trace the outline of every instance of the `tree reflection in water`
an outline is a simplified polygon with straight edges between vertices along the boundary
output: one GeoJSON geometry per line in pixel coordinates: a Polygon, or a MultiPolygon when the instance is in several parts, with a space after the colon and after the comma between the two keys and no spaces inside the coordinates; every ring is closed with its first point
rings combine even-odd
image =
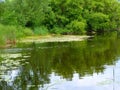
{"type": "MultiPolygon", "coordinates": [[[[20,48],[22,46],[22,50],[20,53],[23,55],[21,57],[13,59],[16,60],[22,60],[24,57],[25,61],[23,63],[25,64],[20,66],[16,69],[19,70],[19,71],[16,76],[12,82],[1,81],[0,84],[0,89],[5,90],[40,90],[38,89],[44,87],[45,84],[49,84],[50,82],[50,76],[53,71],[57,76],[60,76],[68,80],[72,80],[74,73],[78,73],[80,78],[84,77],[86,75],[92,75],[95,73],[101,73],[104,71],[105,67],[104,65],[110,65],[114,64],[115,61],[118,56],[120,56],[120,39],[117,38],[116,34],[114,35],[113,33],[113,35],[105,37],[106,36],[102,37],[102,36],[95,37],[91,40],[87,40],[80,42],[67,42],[59,43],[61,42],[50,43],[46,43],[38,44],[34,43],[25,45],[26,44],[22,44],[21,46],[17,46],[20,48]],[[30,49],[25,49],[28,48],[30,49]],[[8,89],[3,89],[6,88],[8,89]]],[[[9,72],[11,71],[12,73],[12,70],[9,70],[9,72]]]]}

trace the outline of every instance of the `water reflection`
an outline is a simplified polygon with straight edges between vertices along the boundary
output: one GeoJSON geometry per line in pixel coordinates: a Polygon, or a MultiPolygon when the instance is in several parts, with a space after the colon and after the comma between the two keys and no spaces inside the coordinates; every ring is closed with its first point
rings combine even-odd
{"type": "MultiPolygon", "coordinates": [[[[82,41],[84,42],[71,42],[67,43],[67,42],[60,43],[60,42],[55,43],[51,43],[35,44],[35,43],[24,45],[26,44],[18,45],[18,48],[14,48],[11,50],[2,50],[2,54],[6,54],[7,52],[8,56],[6,60],[1,54],[1,58],[0,63],[1,64],[0,68],[0,70],[2,65],[3,66],[7,68],[7,65],[11,65],[9,70],[2,70],[4,73],[0,75],[0,89],[5,90],[54,90],[52,89],[61,90],[94,90],[103,90],[107,87],[108,88],[109,86],[109,90],[113,90],[113,78],[113,66],[118,66],[119,62],[120,52],[120,40],[115,33],[114,35],[100,36],[94,37],[93,39],[82,41]],[[9,60],[12,60],[13,64],[10,64],[9,60]],[[2,64],[7,60],[6,64],[2,64]],[[6,80],[7,77],[10,80],[6,80]],[[15,66],[17,68],[12,68],[15,66]],[[11,78],[8,77],[9,74],[11,78]],[[101,89],[101,86],[105,86],[103,87],[101,89]],[[92,83],[90,82],[95,81],[92,83]],[[3,89],[6,88],[8,89],[3,89]]],[[[115,74],[120,75],[119,68],[114,68],[116,72],[115,73],[115,74]]],[[[117,87],[117,85],[115,82],[115,86],[117,87]]],[[[118,76],[117,77],[115,76],[117,80],[118,76]]],[[[120,82],[119,80],[116,82],[120,82]]],[[[120,89],[116,89],[114,90],[118,90],[120,89]]]]}

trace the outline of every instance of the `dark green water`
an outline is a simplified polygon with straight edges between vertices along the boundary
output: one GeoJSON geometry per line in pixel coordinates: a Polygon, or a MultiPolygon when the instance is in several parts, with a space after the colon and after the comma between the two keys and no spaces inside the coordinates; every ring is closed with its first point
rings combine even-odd
{"type": "Polygon", "coordinates": [[[28,44],[20,44],[15,48],[5,49],[1,49],[0,52],[1,52],[0,57],[0,90],[120,90],[120,86],[119,88],[120,82],[120,42],[119,35],[115,34],[111,34],[113,35],[98,36],[81,42],[64,42],[44,43],[38,44],[34,43],[28,44]]]}

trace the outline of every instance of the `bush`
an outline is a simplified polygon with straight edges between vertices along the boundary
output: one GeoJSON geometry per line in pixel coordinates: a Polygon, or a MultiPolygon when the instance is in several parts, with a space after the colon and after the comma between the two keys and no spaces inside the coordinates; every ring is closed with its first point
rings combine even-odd
{"type": "Polygon", "coordinates": [[[40,35],[47,35],[48,34],[48,30],[45,26],[41,26],[39,27],[35,27],[33,32],[35,33],[33,34],[40,35]]]}
{"type": "Polygon", "coordinates": [[[102,32],[108,30],[109,30],[110,24],[109,26],[110,23],[109,16],[102,13],[93,13],[93,15],[92,13],[88,19],[88,28],[92,30],[93,31],[98,32],[102,32]]]}
{"type": "Polygon", "coordinates": [[[26,37],[24,36],[29,36],[33,35],[33,31],[29,28],[25,28],[20,26],[18,27],[17,28],[17,34],[16,32],[17,38],[26,37]]]}
{"type": "Polygon", "coordinates": [[[24,28],[19,26],[19,27],[14,26],[4,25],[0,24],[0,43],[1,45],[6,44],[6,41],[9,40],[13,41],[19,38],[21,38],[27,36],[33,35],[33,34],[32,30],[28,28],[24,28]]]}
{"type": "Polygon", "coordinates": [[[0,42],[1,44],[5,44],[7,40],[15,40],[16,38],[16,27],[12,26],[5,26],[0,24],[0,42]]]}
{"type": "Polygon", "coordinates": [[[6,44],[5,43],[5,38],[3,33],[4,29],[4,28],[0,23],[0,45],[6,44]]]}
{"type": "Polygon", "coordinates": [[[23,31],[24,35],[27,36],[32,36],[33,35],[33,31],[32,30],[28,28],[24,28],[23,31]]]}
{"type": "Polygon", "coordinates": [[[0,45],[5,45],[5,40],[3,36],[2,37],[0,33],[0,45]]]}
{"type": "Polygon", "coordinates": [[[8,26],[0,25],[0,31],[1,35],[0,36],[4,38],[5,39],[11,39],[11,40],[16,38],[16,28],[13,26],[8,26]]]}
{"type": "Polygon", "coordinates": [[[85,34],[86,32],[85,28],[86,30],[86,22],[74,20],[75,21],[73,21],[69,24],[67,26],[68,29],[71,29],[72,33],[75,34],[85,34]]]}
{"type": "Polygon", "coordinates": [[[54,27],[51,31],[51,33],[58,34],[67,34],[71,31],[66,28],[54,27]]]}

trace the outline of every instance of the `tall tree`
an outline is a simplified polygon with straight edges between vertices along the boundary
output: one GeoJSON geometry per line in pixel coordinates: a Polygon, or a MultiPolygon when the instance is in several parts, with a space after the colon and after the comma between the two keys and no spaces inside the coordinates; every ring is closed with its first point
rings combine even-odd
{"type": "Polygon", "coordinates": [[[24,26],[32,27],[35,26],[40,25],[45,18],[45,12],[47,12],[48,8],[49,0],[30,0],[32,1],[26,0],[14,0],[10,1],[6,1],[5,4],[6,6],[5,7],[6,11],[3,13],[2,18],[5,20],[1,23],[8,24],[10,24],[10,22],[14,22],[11,24],[18,24],[24,26]]]}

